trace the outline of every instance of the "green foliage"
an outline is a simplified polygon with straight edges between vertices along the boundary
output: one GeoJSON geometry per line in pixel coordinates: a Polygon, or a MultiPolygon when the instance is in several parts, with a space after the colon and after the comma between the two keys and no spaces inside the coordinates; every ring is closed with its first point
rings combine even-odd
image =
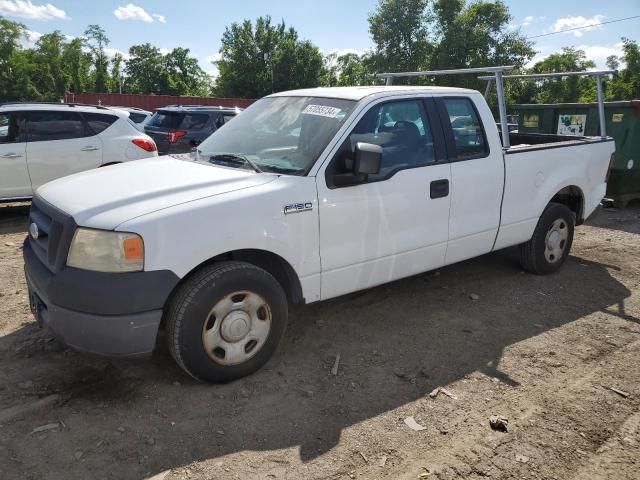
{"type": "MultiPolygon", "coordinates": [[[[516,30],[507,29],[511,17],[505,4],[501,1],[476,1],[468,4],[465,0],[380,0],[376,11],[369,16],[370,31],[375,45],[374,53],[364,64],[369,65],[376,71],[410,71],[467,68],[498,65],[514,65],[521,68],[535,53],[531,44],[516,30]]],[[[482,84],[476,78],[464,76],[449,76],[430,79],[413,78],[409,79],[398,79],[395,83],[416,83],[432,81],[437,84],[481,88],[482,84]]]]}
{"type": "Polygon", "coordinates": [[[249,20],[239,23],[234,23],[225,29],[220,50],[221,59],[216,62],[219,70],[215,91],[218,96],[232,97],[258,98],[273,92],[296,88],[315,87],[321,83],[323,72],[323,59],[318,49],[308,41],[300,41],[295,29],[286,27],[284,21],[276,25],[272,24],[270,16],[257,18],[254,26],[249,20]]]}
{"type": "Polygon", "coordinates": [[[79,93],[87,91],[93,87],[90,70],[92,65],[92,59],[91,55],[83,50],[84,44],[84,40],[80,38],[75,38],[63,45],[62,59],[64,68],[66,72],[68,81],[68,91],[74,93],[79,93]]]}
{"type": "MultiPolygon", "coordinates": [[[[623,46],[623,54],[622,61],[626,66],[607,86],[607,99],[612,100],[621,100],[640,99],[640,48],[637,42],[626,38],[622,38],[623,46]]],[[[610,57],[607,61],[610,68],[616,69],[620,64],[620,59],[610,57]]]]}
{"type": "MultiPolygon", "coordinates": [[[[547,79],[542,81],[538,81],[533,98],[534,103],[569,103],[594,101],[595,97],[595,80],[590,77],[568,77],[563,79],[559,78],[547,79]]],[[[561,53],[552,54],[532,67],[529,73],[552,73],[578,71],[585,71],[595,68],[595,63],[587,59],[584,51],[573,47],[564,47],[561,53]]]]}
{"type": "Polygon", "coordinates": [[[374,52],[371,56],[370,65],[378,72],[390,72],[422,70],[426,68],[433,48],[432,38],[428,37],[433,16],[426,13],[429,0],[380,0],[375,12],[369,15],[368,20],[370,33],[375,46],[374,52]]]}
{"type": "Polygon", "coordinates": [[[92,52],[93,62],[93,83],[95,92],[109,92],[108,88],[111,83],[108,70],[109,64],[109,59],[104,49],[111,43],[108,38],[104,29],[98,25],[89,25],[87,29],[84,33],[86,37],[86,43],[92,52]]]}
{"type": "Polygon", "coordinates": [[[127,76],[124,89],[129,93],[149,93],[173,95],[208,95],[210,90],[208,76],[199,66],[196,59],[189,56],[189,49],[181,48],[176,48],[164,55],[155,47],[148,43],[132,46],[129,50],[130,57],[126,64],[127,76]]]}

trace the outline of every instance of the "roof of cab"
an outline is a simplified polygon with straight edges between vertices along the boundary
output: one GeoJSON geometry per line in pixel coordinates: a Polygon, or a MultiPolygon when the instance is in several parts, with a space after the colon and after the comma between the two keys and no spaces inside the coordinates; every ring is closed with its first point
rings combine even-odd
{"type": "Polygon", "coordinates": [[[285,91],[270,95],[270,97],[291,96],[303,96],[333,98],[359,101],[364,98],[372,95],[383,96],[386,94],[420,93],[431,94],[445,94],[449,93],[460,94],[478,94],[476,90],[451,87],[421,86],[357,86],[353,87],[325,87],[285,91]]]}

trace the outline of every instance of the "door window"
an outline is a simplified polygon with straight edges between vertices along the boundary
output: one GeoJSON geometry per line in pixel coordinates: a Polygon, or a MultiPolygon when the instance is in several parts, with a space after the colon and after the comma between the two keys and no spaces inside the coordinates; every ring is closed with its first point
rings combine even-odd
{"type": "Polygon", "coordinates": [[[94,134],[87,130],[80,115],[76,112],[56,111],[33,111],[28,113],[28,136],[30,142],[70,139],[85,137],[94,134]]]}
{"type": "Polygon", "coordinates": [[[9,114],[0,114],[0,144],[22,142],[24,141],[24,122],[23,115],[18,113],[13,113],[9,114]]]}
{"type": "Polygon", "coordinates": [[[488,150],[485,137],[480,120],[470,99],[466,98],[443,98],[453,133],[455,146],[458,160],[484,157],[488,154],[488,150]]]}
{"type": "Polygon", "coordinates": [[[380,173],[373,175],[369,175],[369,182],[382,180],[390,177],[399,170],[425,166],[436,162],[433,139],[422,100],[402,100],[404,101],[388,102],[372,107],[358,123],[341,149],[337,162],[338,169],[348,173],[357,142],[363,142],[381,146],[383,150],[380,173]]]}

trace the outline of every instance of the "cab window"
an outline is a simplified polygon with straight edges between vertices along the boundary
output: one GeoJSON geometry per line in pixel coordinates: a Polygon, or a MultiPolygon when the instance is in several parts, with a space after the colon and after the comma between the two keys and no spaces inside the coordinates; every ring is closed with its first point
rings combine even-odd
{"type": "Polygon", "coordinates": [[[346,173],[350,168],[356,144],[362,142],[381,146],[383,150],[380,173],[369,176],[368,182],[383,180],[392,176],[399,170],[424,166],[435,163],[435,155],[433,139],[422,100],[404,100],[385,103],[372,107],[358,123],[341,149],[336,160],[336,172],[342,171],[346,173]]]}
{"type": "Polygon", "coordinates": [[[470,99],[466,98],[444,98],[443,100],[452,130],[457,159],[461,160],[484,157],[488,154],[488,150],[486,140],[482,126],[477,113],[470,99]]]}

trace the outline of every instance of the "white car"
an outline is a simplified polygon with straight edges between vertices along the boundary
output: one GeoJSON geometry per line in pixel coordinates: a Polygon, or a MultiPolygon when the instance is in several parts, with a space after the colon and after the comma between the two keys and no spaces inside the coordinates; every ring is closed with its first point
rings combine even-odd
{"type": "Polygon", "coordinates": [[[75,349],[112,356],[142,356],[152,353],[161,324],[166,330],[169,348],[177,363],[194,378],[217,383],[252,373],[269,359],[285,332],[289,305],[321,301],[519,244],[524,269],[540,275],[559,270],[570,252],[575,227],[588,219],[605,194],[607,177],[615,148],[612,137],[568,137],[551,135],[510,134],[511,147],[503,147],[489,106],[480,93],[465,88],[399,87],[320,88],[278,93],[258,100],[229,124],[215,132],[199,145],[194,159],[169,156],[88,172],[52,182],[39,189],[31,207],[29,236],[24,245],[25,268],[32,309],[39,324],[48,325],[61,340],[75,349]]]}
{"type": "Polygon", "coordinates": [[[139,108],[135,107],[130,107],[114,106],[109,108],[125,111],[129,113],[129,119],[133,122],[135,126],[139,131],[144,132],[144,126],[149,119],[153,114],[152,112],[139,108]]]}
{"type": "Polygon", "coordinates": [[[130,120],[127,112],[109,109],[105,107],[68,104],[15,103],[0,105],[0,201],[28,200],[40,185],[58,178],[97,167],[157,156],[157,147],[151,138],[138,130],[130,120]]]}

